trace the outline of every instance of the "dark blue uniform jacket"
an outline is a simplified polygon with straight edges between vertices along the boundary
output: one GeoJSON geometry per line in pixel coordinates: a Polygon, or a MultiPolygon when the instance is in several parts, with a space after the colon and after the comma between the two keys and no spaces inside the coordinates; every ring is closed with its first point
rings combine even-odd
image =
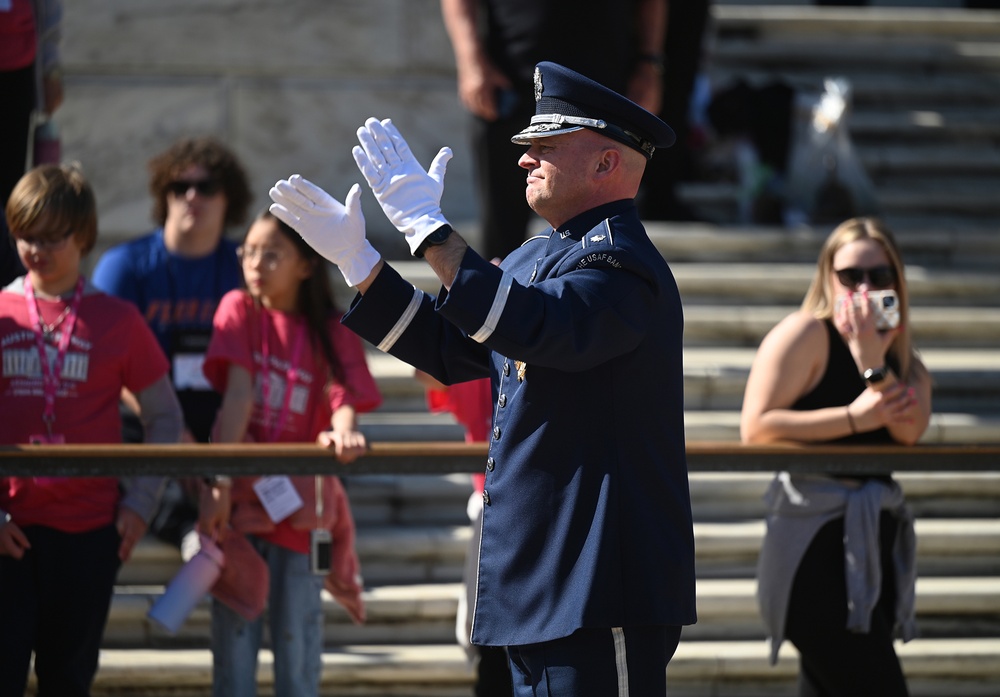
{"type": "Polygon", "coordinates": [[[449,385],[489,375],[493,383],[495,417],[486,470],[481,554],[472,641],[484,645],[524,645],[568,636],[578,629],[695,623],[694,547],[683,428],[682,309],[676,283],[665,261],[646,235],[632,201],[620,201],[588,211],[550,233],[527,241],[497,268],[469,250],[451,288],[435,298],[415,289],[387,264],[364,296],[357,296],[343,322],[367,340],[449,385]]]}

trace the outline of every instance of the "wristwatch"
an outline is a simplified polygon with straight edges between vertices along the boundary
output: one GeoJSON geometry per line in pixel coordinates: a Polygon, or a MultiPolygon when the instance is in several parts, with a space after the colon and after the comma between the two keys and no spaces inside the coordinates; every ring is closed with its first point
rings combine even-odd
{"type": "Polygon", "coordinates": [[[865,381],[869,386],[877,384],[885,380],[888,374],[886,366],[875,368],[870,368],[864,371],[863,376],[865,381]]]}
{"type": "Polygon", "coordinates": [[[427,249],[432,246],[437,246],[443,244],[453,232],[451,225],[445,224],[438,228],[427,236],[413,253],[414,257],[423,258],[427,249]]]}

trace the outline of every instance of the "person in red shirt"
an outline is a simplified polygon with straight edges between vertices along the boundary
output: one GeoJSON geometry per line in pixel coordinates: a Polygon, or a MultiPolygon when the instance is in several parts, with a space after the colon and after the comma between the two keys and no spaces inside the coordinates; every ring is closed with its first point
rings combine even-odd
{"type": "MultiPolygon", "coordinates": [[[[369,371],[360,339],[339,323],[340,313],[335,310],[324,260],[289,227],[266,211],[253,222],[239,250],[247,290],[231,290],[220,302],[203,368],[206,378],[224,396],[215,428],[215,442],[316,442],[332,450],[340,462],[350,462],[366,451],[367,444],[357,425],[357,413],[377,408],[382,399],[369,371]]],[[[223,540],[227,534],[245,534],[267,564],[271,591],[268,599],[271,636],[285,638],[273,644],[276,694],[317,695],[321,669],[322,627],[321,590],[325,587],[359,625],[365,619],[359,564],[354,545],[354,525],[346,494],[339,479],[331,476],[237,477],[230,486],[220,481],[203,495],[199,524],[202,532],[223,540]],[[324,543],[330,551],[329,561],[320,559],[324,543]]],[[[248,620],[222,602],[212,602],[212,634],[214,695],[255,695],[257,654],[261,643],[263,619],[248,620]]]]}
{"type": "MultiPolygon", "coordinates": [[[[0,444],[121,443],[118,397],[124,387],[137,396],[148,442],[176,443],[181,435],[181,411],[168,377],[168,364],[151,331],[134,306],[95,290],[80,272],[81,259],[94,247],[97,233],[96,205],[90,186],[76,167],[45,165],[29,171],[14,188],[5,210],[25,273],[0,291],[0,444]]],[[[18,629],[0,633],[0,696],[23,696],[33,651],[39,694],[87,695],[98,665],[98,654],[117,571],[144,533],[157,504],[163,478],[137,477],[122,481],[109,477],[0,477],[0,627],[18,629]]]]}

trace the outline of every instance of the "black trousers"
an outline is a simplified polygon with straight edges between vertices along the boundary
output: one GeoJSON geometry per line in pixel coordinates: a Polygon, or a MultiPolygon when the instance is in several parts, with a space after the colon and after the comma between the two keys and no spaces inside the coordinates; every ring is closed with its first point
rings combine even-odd
{"type": "Polygon", "coordinates": [[[87,697],[98,666],[99,647],[106,623],[115,580],[120,564],[118,553],[120,538],[115,527],[112,525],[85,533],[67,533],[41,526],[23,527],[31,546],[20,561],[0,555],[0,697],[24,697],[31,655],[35,653],[35,673],[37,677],[37,697],[87,697]]]}
{"type": "Polygon", "coordinates": [[[677,142],[670,148],[656,151],[647,165],[638,202],[641,217],[645,220],[690,220],[695,216],[677,199],[676,186],[692,166],[693,155],[688,141],[690,132],[689,113],[695,81],[701,64],[703,39],[708,20],[710,0],[681,0],[669,3],[667,29],[664,45],[665,68],[662,80],[663,96],[660,117],[676,132],[677,142]]]}
{"type": "Polygon", "coordinates": [[[880,516],[880,551],[882,574],[881,594],[872,615],[870,631],[866,634],[847,631],[846,626],[848,613],[843,540],[844,518],[836,519],[821,528],[801,562],[793,584],[786,623],[786,636],[800,652],[799,693],[801,697],[906,697],[909,693],[893,643],[894,609],[896,594],[892,550],[898,526],[896,519],[886,511],[880,516]]]}
{"type": "Polygon", "coordinates": [[[3,97],[4,106],[0,110],[0,176],[0,288],[24,272],[8,232],[4,210],[10,193],[25,171],[31,115],[35,104],[34,65],[14,71],[0,71],[0,93],[3,97]]]}
{"type": "Polygon", "coordinates": [[[507,115],[491,123],[474,116],[471,124],[472,144],[475,155],[475,172],[482,229],[482,243],[477,251],[486,259],[503,258],[524,242],[532,212],[525,199],[526,171],[516,164],[526,147],[512,144],[510,139],[529,123],[535,107],[533,95],[529,86],[526,91],[519,93],[516,102],[507,115]]]}
{"type": "Polygon", "coordinates": [[[508,657],[506,649],[502,647],[480,646],[476,648],[479,654],[479,660],[474,693],[475,697],[512,697],[512,684],[508,657]]]}

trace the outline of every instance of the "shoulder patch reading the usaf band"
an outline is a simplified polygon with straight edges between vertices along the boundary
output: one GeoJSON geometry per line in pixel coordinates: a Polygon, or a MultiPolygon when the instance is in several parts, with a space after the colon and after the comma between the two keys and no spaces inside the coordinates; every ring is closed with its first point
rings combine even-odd
{"type": "Polygon", "coordinates": [[[613,245],[613,239],[608,222],[604,221],[603,225],[598,226],[583,236],[581,240],[581,246],[589,252],[576,264],[576,269],[582,269],[595,263],[615,268],[621,268],[622,264],[616,257],[614,250],[610,249],[613,245]]]}

